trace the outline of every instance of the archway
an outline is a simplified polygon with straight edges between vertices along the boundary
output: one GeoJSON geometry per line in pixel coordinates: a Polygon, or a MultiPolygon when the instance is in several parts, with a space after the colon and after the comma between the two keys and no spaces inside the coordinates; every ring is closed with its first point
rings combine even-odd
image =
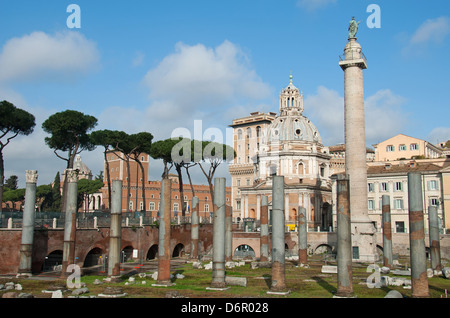
{"type": "Polygon", "coordinates": [[[322,226],[322,231],[331,231],[333,230],[332,225],[332,209],[331,205],[327,202],[325,202],[322,207],[322,221],[321,228],[322,226]]]}
{"type": "Polygon", "coordinates": [[[126,246],[121,252],[120,258],[120,262],[125,262],[130,259],[132,258],[133,252],[133,247],[131,246],[126,246]]]}
{"type": "Polygon", "coordinates": [[[327,244],[320,244],[322,245],[318,245],[314,251],[314,254],[332,254],[333,252],[333,247],[327,244]]]}
{"type": "Polygon", "coordinates": [[[148,260],[156,259],[157,257],[158,250],[158,246],[159,245],[156,244],[152,245],[148,251],[146,258],[148,260]]]}
{"type": "Polygon", "coordinates": [[[236,248],[234,252],[234,256],[239,257],[245,258],[248,257],[254,258],[255,257],[255,253],[252,247],[246,244],[242,244],[236,248]]]}
{"type": "Polygon", "coordinates": [[[182,255],[184,252],[184,245],[180,243],[176,245],[173,251],[172,256],[173,257],[178,257],[182,256],[182,255]]]}
{"type": "Polygon", "coordinates": [[[101,260],[102,254],[103,253],[102,249],[95,247],[97,248],[93,248],[86,256],[83,265],[83,267],[89,267],[97,265],[99,265],[101,260]]]}
{"type": "Polygon", "coordinates": [[[60,270],[62,269],[58,269],[58,265],[62,265],[63,255],[63,251],[61,250],[56,250],[52,252],[47,256],[46,255],[44,262],[42,266],[42,271],[44,272],[60,270]]]}

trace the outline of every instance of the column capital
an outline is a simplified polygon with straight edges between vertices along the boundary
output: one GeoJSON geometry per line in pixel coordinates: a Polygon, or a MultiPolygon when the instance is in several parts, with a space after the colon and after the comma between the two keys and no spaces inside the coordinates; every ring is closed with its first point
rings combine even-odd
{"type": "Polygon", "coordinates": [[[38,175],[38,171],[36,170],[26,170],[26,183],[36,183],[37,181],[38,175]]]}

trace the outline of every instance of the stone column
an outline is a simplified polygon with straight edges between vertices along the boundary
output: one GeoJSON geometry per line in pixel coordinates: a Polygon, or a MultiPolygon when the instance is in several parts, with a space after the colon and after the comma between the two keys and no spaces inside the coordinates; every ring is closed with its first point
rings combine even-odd
{"type": "Polygon", "coordinates": [[[383,263],[385,267],[392,268],[393,264],[392,240],[392,232],[391,217],[390,200],[390,196],[386,195],[382,195],[382,218],[383,240],[383,251],[384,259],[383,263]]]}
{"type": "Polygon", "coordinates": [[[35,208],[36,198],[36,186],[38,175],[37,171],[33,170],[26,170],[26,181],[25,204],[23,215],[22,235],[21,242],[19,266],[18,272],[20,277],[32,276],[32,258],[34,235],[35,208]]]}
{"type": "Polygon", "coordinates": [[[268,210],[268,197],[266,196],[262,196],[261,201],[261,212],[260,223],[261,221],[260,228],[260,262],[267,262],[269,258],[269,243],[268,210]]]}
{"type": "Polygon", "coordinates": [[[408,203],[409,209],[410,243],[411,278],[412,297],[416,298],[429,297],[426,254],[424,238],[425,238],[424,231],[423,199],[422,194],[422,177],[420,173],[408,173],[408,203]]]}
{"type": "Polygon", "coordinates": [[[172,182],[170,179],[164,178],[161,183],[161,199],[159,225],[159,233],[158,256],[158,270],[157,285],[171,285],[170,274],[171,248],[170,244],[171,234],[171,186],[172,182]]]}
{"type": "Polygon", "coordinates": [[[441,270],[442,268],[441,262],[440,243],[440,239],[439,226],[437,208],[436,206],[429,206],[428,210],[429,214],[428,220],[429,222],[429,237],[431,256],[431,268],[434,270],[441,270]]]}
{"type": "Polygon", "coordinates": [[[364,101],[363,72],[367,67],[366,59],[363,57],[361,46],[356,40],[356,38],[349,38],[344,50],[344,58],[339,63],[344,72],[345,87],[344,91],[345,115],[345,159],[346,173],[349,177],[350,205],[353,234],[355,236],[353,239],[355,246],[359,251],[359,261],[375,262],[377,259],[375,228],[368,215],[367,201],[368,203],[367,183],[365,120],[364,101]]]}
{"type": "Polygon", "coordinates": [[[233,235],[232,230],[232,207],[230,206],[226,206],[225,225],[225,262],[231,262],[232,260],[232,251],[233,253],[232,246],[233,235]]]}
{"type": "Polygon", "coordinates": [[[197,261],[199,258],[199,226],[198,205],[199,201],[198,197],[193,197],[192,200],[192,205],[191,226],[191,259],[197,261]]]}
{"type": "Polygon", "coordinates": [[[212,279],[211,288],[226,288],[225,277],[225,192],[226,178],[215,178],[214,183],[214,212],[213,235],[213,258],[212,279]]]}
{"type": "Polygon", "coordinates": [[[120,264],[121,242],[121,234],[122,212],[122,190],[123,180],[112,180],[112,191],[110,208],[111,212],[110,235],[109,245],[108,268],[108,276],[116,278],[120,276],[120,264]]]}
{"type": "Polygon", "coordinates": [[[308,262],[307,259],[307,230],[306,209],[303,207],[299,206],[298,209],[298,240],[299,248],[298,252],[299,260],[299,264],[305,264],[308,262]]]}
{"type": "Polygon", "coordinates": [[[62,271],[61,276],[65,277],[70,274],[66,272],[68,265],[75,264],[75,248],[76,226],[77,199],[78,189],[78,170],[71,169],[67,169],[65,174],[67,179],[67,183],[66,192],[67,190],[65,208],[66,208],[65,215],[64,239],[63,250],[62,271]]]}
{"type": "Polygon", "coordinates": [[[353,297],[352,272],[352,247],[351,224],[350,202],[349,181],[347,176],[342,175],[338,175],[337,182],[337,269],[338,273],[337,278],[337,291],[336,296],[341,297],[353,297]]]}
{"type": "Polygon", "coordinates": [[[271,291],[276,292],[280,292],[284,291],[286,287],[285,280],[285,220],[284,216],[285,210],[285,201],[284,180],[284,176],[273,176],[272,197],[272,276],[271,291]]]}

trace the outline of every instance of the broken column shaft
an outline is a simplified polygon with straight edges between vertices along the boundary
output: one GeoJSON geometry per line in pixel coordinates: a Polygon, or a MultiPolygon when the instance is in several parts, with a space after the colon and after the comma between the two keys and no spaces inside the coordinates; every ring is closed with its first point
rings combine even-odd
{"type": "Polygon", "coordinates": [[[423,297],[429,297],[426,256],[425,244],[424,239],[425,238],[424,231],[423,199],[422,194],[422,177],[420,173],[408,173],[408,199],[409,213],[410,235],[410,250],[411,272],[411,281],[412,297],[418,298],[423,297]]]}
{"type": "Polygon", "coordinates": [[[192,202],[191,228],[191,249],[190,256],[191,254],[191,259],[196,260],[198,260],[199,256],[199,226],[198,205],[199,201],[198,197],[193,197],[192,202]]]}
{"type": "Polygon", "coordinates": [[[391,219],[390,200],[390,196],[386,195],[382,195],[382,218],[383,240],[383,264],[385,267],[392,268],[393,264],[392,239],[392,230],[391,219]]]}
{"type": "Polygon", "coordinates": [[[211,287],[216,288],[222,288],[226,287],[225,278],[225,192],[226,178],[216,178],[214,181],[214,211],[213,234],[213,257],[212,280],[211,287]]]}
{"type": "Polygon", "coordinates": [[[352,272],[352,250],[351,227],[350,202],[349,183],[348,176],[338,175],[337,184],[337,269],[338,273],[337,278],[337,291],[336,295],[340,297],[350,297],[353,295],[352,272]]]}
{"type": "Polygon", "coordinates": [[[299,264],[306,264],[307,262],[307,230],[306,209],[303,207],[299,207],[298,210],[298,240],[299,248],[298,252],[299,260],[299,264]]]}
{"type": "Polygon", "coordinates": [[[23,220],[21,244],[20,253],[19,268],[18,273],[22,276],[31,276],[32,272],[32,256],[34,236],[35,207],[36,197],[36,184],[38,175],[36,170],[26,170],[26,182],[25,203],[23,215],[23,220]]]}
{"type": "Polygon", "coordinates": [[[78,170],[71,169],[67,169],[65,174],[67,182],[66,192],[65,215],[64,240],[63,250],[62,271],[61,276],[65,277],[69,275],[66,271],[68,266],[75,263],[75,248],[76,226],[77,201],[78,187],[78,170]]]}
{"type": "Polygon", "coordinates": [[[268,197],[266,196],[262,196],[261,201],[260,231],[260,262],[267,262],[269,258],[269,239],[268,216],[268,197]]]}
{"type": "Polygon", "coordinates": [[[273,176],[272,195],[272,276],[271,291],[280,292],[286,289],[285,276],[285,216],[284,216],[285,205],[284,176],[273,176]]]}
{"type": "Polygon", "coordinates": [[[123,180],[113,180],[112,185],[112,201],[110,206],[111,208],[111,213],[110,236],[109,247],[108,270],[108,275],[112,277],[116,277],[120,276],[120,264],[121,242],[121,233],[122,211],[122,188],[123,180]]]}
{"type": "Polygon", "coordinates": [[[170,262],[171,256],[170,251],[171,225],[170,221],[171,217],[171,185],[172,183],[170,179],[165,178],[162,180],[161,195],[161,199],[162,197],[160,208],[159,236],[158,255],[158,271],[157,284],[170,284],[170,262]]]}
{"type": "Polygon", "coordinates": [[[441,270],[442,268],[441,262],[440,247],[440,239],[439,226],[437,208],[436,206],[429,206],[428,210],[429,230],[429,240],[431,256],[431,268],[434,270],[441,270]]]}

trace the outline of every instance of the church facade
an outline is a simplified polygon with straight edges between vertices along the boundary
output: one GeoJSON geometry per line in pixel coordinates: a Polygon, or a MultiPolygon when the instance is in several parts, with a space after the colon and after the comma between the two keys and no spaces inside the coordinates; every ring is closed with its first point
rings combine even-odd
{"type": "Polygon", "coordinates": [[[303,115],[303,95],[298,88],[294,86],[291,76],[289,85],[282,91],[279,101],[279,114],[271,113],[251,113],[249,117],[235,119],[231,125],[233,129],[234,145],[237,157],[229,169],[232,179],[232,195],[233,217],[238,217],[242,219],[254,219],[257,225],[260,218],[261,204],[261,196],[269,196],[269,211],[271,210],[272,192],[272,176],[281,175],[285,177],[285,223],[294,230],[298,217],[298,206],[306,208],[308,227],[312,229],[329,230],[333,226],[332,213],[332,188],[330,176],[333,172],[330,161],[331,157],[328,147],[323,146],[319,132],[312,122],[303,115]]]}

